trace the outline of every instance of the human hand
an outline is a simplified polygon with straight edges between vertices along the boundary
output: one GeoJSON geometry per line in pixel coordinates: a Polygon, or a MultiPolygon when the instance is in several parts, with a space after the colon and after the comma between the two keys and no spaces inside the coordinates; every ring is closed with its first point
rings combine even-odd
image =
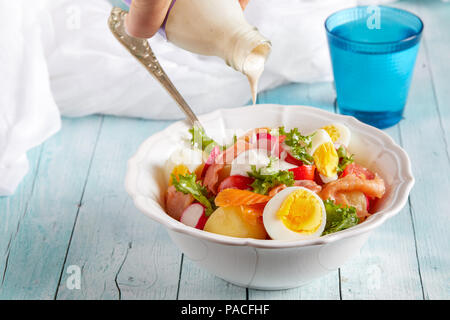
{"type": "MultiPolygon", "coordinates": [[[[133,0],[125,22],[127,31],[130,35],[139,38],[150,38],[157,32],[163,23],[169,9],[172,0],[133,0]]],[[[250,0],[238,0],[243,10],[245,8],[250,0]]]]}

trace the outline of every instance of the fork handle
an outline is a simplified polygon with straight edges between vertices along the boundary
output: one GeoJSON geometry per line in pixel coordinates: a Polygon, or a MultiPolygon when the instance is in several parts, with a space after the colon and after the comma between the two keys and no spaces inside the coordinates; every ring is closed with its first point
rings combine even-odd
{"type": "Polygon", "coordinates": [[[147,39],[143,39],[135,38],[127,34],[125,27],[125,19],[127,12],[117,7],[114,7],[108,21],[109,28],[118,41],[146,68],[149,73],[162,85],[184,113],[192,125],[203,128],[195,114],[171,81],[161,66],[149,44],[147,39]]]}

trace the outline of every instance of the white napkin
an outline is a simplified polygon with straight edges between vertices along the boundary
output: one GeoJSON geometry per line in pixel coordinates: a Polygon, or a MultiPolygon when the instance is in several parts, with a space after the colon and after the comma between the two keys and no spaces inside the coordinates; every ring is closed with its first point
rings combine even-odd
{"type": "MultiPolygon", "coordinates": [[[[0,96],[0,195],[12,194],[29,167],[25,152],[42,142],[60,128],[59,110],[63,116],[81,116],[98,113],[159,119],[176,119],[184,117],[166,92],[112,36],[106,24],[112,5],[106,0],[0,0],[0,84],[3,90],[0,96]]],[[[259,28],[262,34],[272,41],[273,49],[260,83],[260,90],[265,90],[290,81],[301,82],[328,81],[332,79],[332,75],[323,23],[326,17],[333,12],[345,7],[354,6],[358,0],[252,0],[245,11],[247,19],[259,28]]],[[[157,34],[150,42],[158,58],[171,79],[195,111],[200,114],[219,108],[234,107],[247,103],[251,98],[247,78],[231,69],[220,58],[199,56],[177,48],[157,34]]]]}
{"type": "Polygon", "coordinates": [[[44,55],[40,23],[42,3],[32,1],[16,0],[12,1],[0,0],[0,86],[2,90],[0,97],[0,195],[12,194],[21,180],[28,170],[28,162],[26,156],[26,152],[33,147],[38,145],[60,128],[60,119],[58,110],[51,93],[46,61],[44,55]]]}

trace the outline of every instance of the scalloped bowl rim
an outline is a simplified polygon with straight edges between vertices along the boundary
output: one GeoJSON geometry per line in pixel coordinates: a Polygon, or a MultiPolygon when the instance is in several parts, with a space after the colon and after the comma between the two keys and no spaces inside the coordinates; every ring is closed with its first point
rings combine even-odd
{"type": "MultiPolygon", "coordinates": [[[[178,121],[147,138],[140,146],[134,156],[129,159],[125,181],[125,187],[127,192],[132,198],[136,207],[151,218],[171,230],[204,240],[226,245],[237,246],[248,246],[256,248],[277,249],[319,245],[323,245],[343,239],[359,235],[373,230],[400,211],[406,203],[410,192],[415,182],[412,172],[409,158],[405,150],[395,143],[393,139],[381,130],[363,123],[353,117],[333,113],[314,107],[300,105],[296,106],[288,105],[263,104],[253,107],[257,110],[279,108],[279,109],[301,107],[302,112],[306,114],[311,113],[344,123],[351,129],[356,128],[364,129],[368,134],[384,142],[385,148],[395,155],[401,167],[404,174],[400,176],[400,181],[391,192],[395,192],[395,197],[390,201],[390,205],[382,210],[375,213],[363,223],[348,229],[316,238],[292,241],[278,240],[262,240],[250,238],[239,238],[212,233],[190,227],[170,217],[166,212],[156,205],[149,205],[148,196],[139,193],[136,183],[139,171],[139,164],[144,158],[149,147],[155,141],[161,140],[173,129],[180,126],[186,126],[186,120],[178,121]]],[[[228,113],[236,113],[244,110],[248,111],[249,106],[236,108],[220,109],[199,117],[201,122],[216,118],[228,113]]]]}

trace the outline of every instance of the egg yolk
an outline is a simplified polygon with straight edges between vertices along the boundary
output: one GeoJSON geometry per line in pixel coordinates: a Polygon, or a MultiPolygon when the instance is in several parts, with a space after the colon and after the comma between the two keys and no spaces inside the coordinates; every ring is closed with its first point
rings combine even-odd
{"type": "Polygon", "coordinates": [[[317,170],[323,175],[327,177],[331,177],[337,174],[337,168],[339,161],[339,157],[334,147],[333,143],[329,142],[324,143],[317,148],[314,153],[313,156],[317,170]]]}
{"type": "MultiPolygon", "coordinates": [[[[179,175],[181,175],[183,176],[187,174],[190,174],[189,169],[184,165],[182,164],[175,166],[171,173],[179,180],[179,175]]],[[[169,181],[169,185],[172,185],[172,177],[170,177],[169,181]]]]}
{"type": "Polygon", "coordinates": [[[311,234],[317,231],[321,224],[323,212],[322,211],[322,206],[317,198],[309,192],[303,189],[298,189],[290,194],[283,202],[280,208],[277,212],[277,215],[286,227],[292,231],[304,234],[311,234]]]}
{"type": "Polygon", "coordinates": [[[323,129],[328,133],[333,142],[336,142],[339,138],[340,137],[340,133],[338,129],[334,126],[333,125],[329,125],[322,128],[323,129]]]}

